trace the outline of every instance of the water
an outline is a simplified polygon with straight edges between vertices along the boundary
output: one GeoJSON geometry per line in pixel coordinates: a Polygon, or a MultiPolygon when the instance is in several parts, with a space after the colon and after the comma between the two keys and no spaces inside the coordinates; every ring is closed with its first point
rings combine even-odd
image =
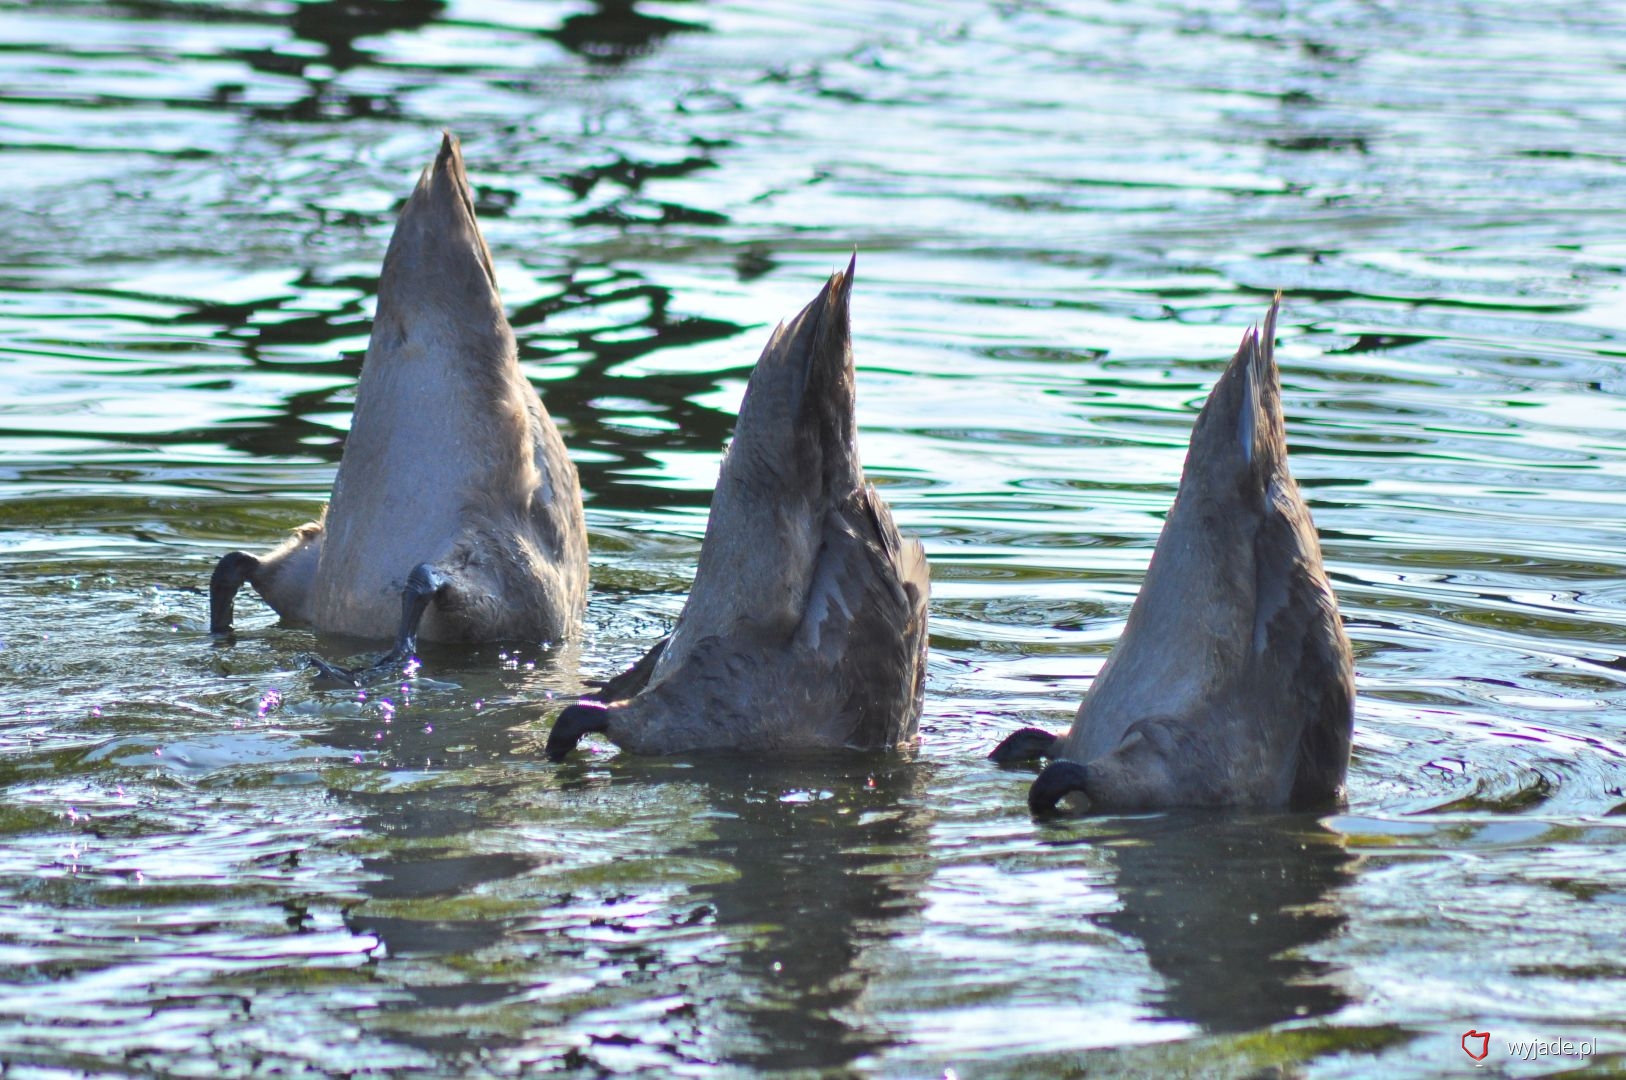
{"type": "Polygon", "coordinates": [[[711,1073],[716,1067],[806,1075],[1423,1075],[1467,1071],[1463,1033],[1489,1030],[1493,1069],[1626,1068],[1626,659],[1626,240],[1626,18],[1613,6],[1482,3],[610,3],[157,3],[4,3],[0,34],[0,1057],[16,1075],[711,1073]],[[301,659],[366,649],[283,627],[245,594],[235,645],[209,641],[203,582],[224,550],[269,547],[329,492],[392,215],[446,126],[462,137],[524,360],[575,453],[587,492],[595,585],[586,634],[569,645],[426,651],[418,679],[359,697],[315,685],[301,659]],[[861,443],[869,472],[933,560],[932,653],[922,744],[914,755],[772,762],[623,760],[604,745],[559,768],[540,755],[554,701],[637,656],[679,611],[743,381],[773,322],[794,312],[855,247],[861,443]],[[1190,422],[1223,361],[1278,287],[1287,290],[1279,350],[1294,469],[1311,502],[1357,655],[1360,697],[1348,809],[1327,816],[1171,814],[1034,823],[1023,807],[1029,775],[982,759],[1016,725],[1064,725],[1117,635],[1176,484],[1190,422]],[[1591,1058],[1510,1058],[1508,1038],[1595,1039],[1591,1058]]]}

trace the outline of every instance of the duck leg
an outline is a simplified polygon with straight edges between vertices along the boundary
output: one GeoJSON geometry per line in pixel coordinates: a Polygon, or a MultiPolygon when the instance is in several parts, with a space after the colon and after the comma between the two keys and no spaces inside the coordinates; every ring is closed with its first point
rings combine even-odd
{"type": "Polygon", "coordinates": [[[340,667],[315,656],[310,657],[310,663],[325,677],[339,682],[358,686],[395,670],[413,657],[417,650],[417,634],[430,603],[448,588],[449,583],[444,575],[427,562],[415,567],[409,575],[402,596],[402,614],[394,647],[370,664],[352,669],[340,667]]]}
{"type": "Polygon", "coordinates": [[[548,758],[555,763],[562,762],[569,753],[574,750],[582,737],[589,733],[605,733],[608,729],[608,710],[603,706],[584,703],[578,703],[567,707],[559,713],[547,739],[546,751],[548,758]]]}
{"type": "Polygon", "coordinates": [[[1252,781],[1237,776],[1243,766],[1231,758],[1219,756],[1206,732],[1213,728],[1226,729],[1228,719],[1220,710],[1205,710],[1200,713],[1147,718],[1133,723],[1116,749],[1082,764],[1064,758],[1053,761],[1039,774],[1029,792],[1029,808],[1036,814],[1048,814],[1068,793],[1081,792],[1092,810],[1137,810],[1176,805],[1223,805],[1232,800],[1227,795],[1252,781]]]}
{"type": "Polygon", "coordinates": [[[1037,760],[1051,756],[1054,746],[1059,736],[1038,727],[1023,727],[1005,738],[988,756],[990,760],[1000,764],[1037,760]]]}
{"type": "Polygon", "coordinates": [[[411,658],[417,649],[417,634],[430,602],[440,596],[448,585],[447,578],[429,563],[420,563],[409,575],[402,597],[402,616],[394,649],[382,659],[380,663],[401,663],[411,658]]]}
{"type": "Polygon", "coordinates": [[[1052,762],[1043,769],[1030,788],[1028,798],[1029,810],[1036,815],[1047,815],[1053,812],[1062,798],[1072,792],[1085,792],[1089,774],[1086,766],[1062,758],[1052,762]]]}
{"type": "Polygon", "coordinates": [[[217,564],[210,581],[210,634],[229,634],[233,631],[234,607],[235,597],[245,583],[251,582],[261,565],[259,559],[242,551],[233,551],[222,557],[217,564]]]}

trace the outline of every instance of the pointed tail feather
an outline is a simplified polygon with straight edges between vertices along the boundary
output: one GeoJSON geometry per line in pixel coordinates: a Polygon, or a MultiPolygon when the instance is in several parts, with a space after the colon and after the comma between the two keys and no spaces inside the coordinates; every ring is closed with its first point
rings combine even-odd
{"type": "Polygon", "coordinates": [[[1277,452],[1284,441],[1280,404],[1279,379],[1274,359],[1275,327],[1281,296],[1278,290],[1269,309],[1262,329],[1256,326],[1249,329],[1230,367],[1241,383],[1236,426],[1245,464],[1251,466],[1260,463],[1271,467],[1281,458],[1277,452]]]}
{"type": "Polygon", "coordinates": [[[419,310],[430,320],[442,319],[441,310],[478,312],[487,320],[493,307],[500,315],[501,303],[491,254],[477,223],[473,197],[457,138],[446,131],[434,162],[425,169],[399,217],[385,259],[379,286],[379,317],[408,319],[419,310]]]}
{"type": "Polygon", "coordinates": [[[1217,494],[1239,484],[1263,494],[1270,483],[1286,466],[1286,440],[1280,401],[1279,379],[1274,357],[1274,335],[1281,294],[1277,295],[1261,327],[1250,327],[1243,337],[1240,346],[1208,397],[1194,427],[1181,485],[1182,493],[1209,490],[1217,494]]]}
{"type": "Polygon", "coordinates": [[[826,499],[842,499],[862,481],[856,446],[853,373],[849,305],[855,258],[845,271],[833,273],[816,298],[788,322],[777,327],[752,372],[736,426],[733,445],[724,464],[720,487],[736,483],[787,496],[822,493],[826,499]]]}

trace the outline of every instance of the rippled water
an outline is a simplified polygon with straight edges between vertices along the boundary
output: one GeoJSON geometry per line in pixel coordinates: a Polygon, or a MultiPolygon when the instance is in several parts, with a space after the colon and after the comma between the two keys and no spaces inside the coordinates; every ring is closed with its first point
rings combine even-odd
{"type": "Polygon", "coordinates": [[[0,3],[0,1033],[0,1060],[22,1074],[713,1072],[932,1075],[1444,1073],[1469,1069],[1462,1034],[1489,1030],[1494,1069],[1626,1068],[1626,376],[1626,17],[1614,6],[1483,3],[664,3],[15,3],[0,3]],[[392,213],[446,126],[461,135],[525,362],[575,453],[587,492],[595,582],[588,634],[566,647],[427,651],[419,679],[362,696],[321,689],[300,665],[365,647],[285,628],[245,595],[234,645],[209,640],[202,583],[223,550],[264,547],[316,511],[331,486],[392,213]],[[626,760],[606,747],[559,768],[541,758],[551,701],[634,658],[680,609],[743,381],[773,322],[793,312],[855,247],[861,441],[869,472],[933,560],[932,655],[922,746],[913,756],[750,763],[626,760]],[[1120,629],[1176,482],[1194,412],[1240,333],[1285,288],[1280,355],[1291,446],[1357,652],[1360,698],[1348,809],[1332,816],[1172,814],[1034,823],[1023,806],[1029,775],[982,759],[1001,734],[1026,722],[1063,726],[1120,629]],[[1594,1039],[1593,1057],[1510,1059],[1506,1039],[1594,1039]]]}

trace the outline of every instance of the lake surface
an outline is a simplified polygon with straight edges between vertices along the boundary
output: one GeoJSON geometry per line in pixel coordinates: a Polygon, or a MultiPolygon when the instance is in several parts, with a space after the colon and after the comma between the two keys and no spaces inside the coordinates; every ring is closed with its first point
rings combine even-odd
{"type": "Polygon", "coordinates": [[[0,1053],[12,1076],[707,1074],[934,1076],[1439,1074],[1471,1072],[1464,1033],[1490,1032],[1488,1067],[1514,1075],[1626,1064],[1626,14],[1615,5],[1408,3],[844,3],[10,2],[0,3],[0,1053]],[[209,639],[204,585],[222,552],[265,549],[320,509],[334,477],[392,217],[447,127],[461,136],[522,355],[581,467],[594,553],[589,628],[578,642],[427,651],[417,679],[360,695],[321,687],[302,665],[368,649],[284,626],[245,592],[232,644],[209,639]],[[558,768],[540,754],[555,703],[638,656],[680,610],[743,383],[774,322],[792,314],[855,249],[860,440],[868,471],[933,562],[931,675],[917,753],[788,761],[632,760],[602,742],[558,768]],[[1274,289],[1286,290],[1278,350],[1292,453],[1356,650],[1360,697],[1347,809],[1330,815],[1166,814],[1034,822],[1023,801],[1032,770],[995,768],[984,754],[1021,724],[1064,726],[1117,636],[1174,491],[1195,409],[1274,289]],[[1510,1056],[1505,1042],[1592,1039],[1592,1056],[1510,1056]]]}

